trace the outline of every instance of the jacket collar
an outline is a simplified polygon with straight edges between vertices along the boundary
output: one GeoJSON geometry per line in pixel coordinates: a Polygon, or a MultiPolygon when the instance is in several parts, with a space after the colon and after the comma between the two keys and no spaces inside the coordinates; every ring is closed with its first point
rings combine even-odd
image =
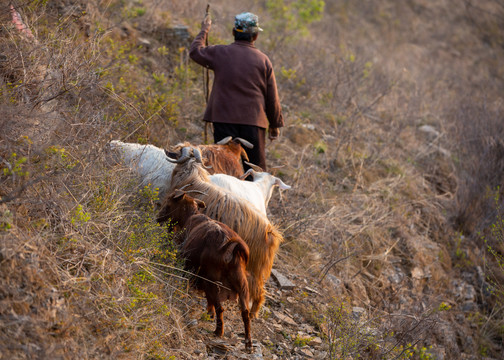
{"type": "Polygon", "coordinates": [[[233,44],[241,46],[251,47],[255,47],[254,44],[254,42],[251,42],[243,40],[235,40],[233,44]]]}

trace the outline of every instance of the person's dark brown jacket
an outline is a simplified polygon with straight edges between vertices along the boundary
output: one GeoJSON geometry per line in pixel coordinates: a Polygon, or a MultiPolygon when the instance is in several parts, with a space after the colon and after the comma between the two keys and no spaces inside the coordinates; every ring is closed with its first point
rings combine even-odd
{"type": "Polygon", "coordinates": [[[209,100],[204,116],[204,121],[257,126],[263,128],[279,128],[283,126],[284,122],[277,90],[275,77],[272,65],[268,57],[248,41],[237,41],[228,45],[217,45],[205,47],[205,40],[208,33],[208,27],[204,27],[193,41],[190,48],[190,57],[197,63],[214,71],[215,77],[209,100]]]}

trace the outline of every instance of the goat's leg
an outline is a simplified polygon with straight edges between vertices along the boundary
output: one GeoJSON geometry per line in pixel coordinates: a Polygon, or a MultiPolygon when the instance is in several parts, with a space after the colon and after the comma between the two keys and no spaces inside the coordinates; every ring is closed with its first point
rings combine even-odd
{"type": "Polygon", "coordinates": [[[241,311],[242,319],[244,324],[245,336],[245,345],[246,349],[251,349],[252,347],[252,343],[250,331],[250,320],[249,311],[250,310],[246,309],[241,311]]]}
{"type": "Polygon", "coordinates": [[[239,303],[241,311],[241,314],[244,326],[245,336],[245,346],[248,351],[252,348],[252,343],[250,329],[250,323],[249,298],[249,293],[247,281],[245,276],[243,276],[243,281],[242,279],[241,284],[245,284],[245,286],[240,287],[239,294],[239,303]]]}
{"type": "Polygon", "coordinates": [[[219,291],[217,287],[212,285],[205,289],[205,293],[207,301],[207,309],[211,310],[215,310],[216,317],[216,328],[214,332],[216,336],[222,337],[224,332],[223,325],[223,314],[224,310],[222,307],[219,297],[219,291]]]}
{"type": "Polygon", "coordinates": [[[215,305],[216,315],[216,324],[215,335],[219,337],[222,337],[224,333],[223,320],[223,314],[224,310],[219,301],[215,305]]]}
{"type": "Polygon", "coordinates": [[[262,305],[265,301],[265,293],[264,289],[260,288],[262,289],[256,289],[250,292],[253,294],[252,299],[252,305],[250,311],[250,317],[252,318],[256,318],[258,317],[258,313],[262,305]]]}
{"type": "Polygon", "coordinates": [[[215,308],[213,304],[210,304],[207,300],[208,305],[207,306],[207,312],[212,320],[213,318],[214,320],[215,314],[215,308]]]}

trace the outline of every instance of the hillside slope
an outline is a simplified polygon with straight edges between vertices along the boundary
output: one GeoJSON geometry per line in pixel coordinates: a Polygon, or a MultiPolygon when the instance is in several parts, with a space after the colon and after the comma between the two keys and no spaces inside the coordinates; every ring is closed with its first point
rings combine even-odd
{"type": "Polygon", "coordinates": [[[0,4],[0,112],[0,357],[8,359],[43,358],[179,359],[214,358],[426,359],[501,358],[503,350],[502,277],[503,228],[499,208],[504,170],[503,80],[504,10],[499,0],[472,1],[380,0],[371,2],[279,0],[234,2],[222,0],[213,1],[210,44],[229,43],[233,16],[246,9],[258,13],[264,30],[256,44],[274,63],[286,124],[280,140],[267,145],[268,162],[293,190],[275,193],[269,207],[270,217],[285,236],[273,268],[293,283],[293,288],[269,279],[267,304],[252,325],[255,355],[243,352],[241,319],[233,303],[225,313],[226,329],[222,342],[211,335],[213,323],[204,313],[204,299],[188,289],[187,276],[181,272],[172,233],[154,222],[156,191],[139,187],[129,171],[115,162],[106,145],[111,138],[168,147],[182,141],[203,143],[203,70],[189,60],[187,48],[198,31],[206,1],[68,1],[13,2],[33,36],[16,29],[9,6],[0,4]]]}

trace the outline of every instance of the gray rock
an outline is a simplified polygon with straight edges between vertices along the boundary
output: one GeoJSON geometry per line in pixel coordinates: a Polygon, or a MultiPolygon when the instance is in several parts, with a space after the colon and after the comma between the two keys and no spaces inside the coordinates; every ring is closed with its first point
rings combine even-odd
{"type": "Polygon", "coordinates": [[[360,321],[361,319],[365,315],[366,311],[364,308],[360,307],[353,307],[352,310],[352,318],[357,321],[360,321]]]}
{"type": "Polygon", "coordinates": [[[473,286],[461,280],[455,280],[453,281],[452,282],[453,292],[455,296],[459,299],[465,300],[468,302],[474,302],[476,299],[477,294],[476,291],[473,286]]]}
{"type": "Polygon", "coordinates": [[[298,324],[289,316],[288,316],[276,311],[272,311],[273,314],[277,319],[286,324],[294,326],[298,326],[298,324]]]}
{"type": "Polygon", "coordinates": [[[312,351],[309,347],[302,347],[304,348],[299,348],[295,351],[299,354],[303,356],[308,358],[312,358],[314,357],[314,353],[312,351]]]}
{"type": "Polygon", "coordinates": [[[295,286],[292,282],[279,272],[277,270],[273,269],[272,268],[271,274],[272,276],[275,280],[280,288],[280,289],[285,290],[290,290],[295,288],[295,286]]]}
{"type": "Polygon", "coordinates": [[[320,346],[323,342],[321,338],[320,337],[317,337],[313,338],[313,339],[309,341],[308,345],[313,346],[320,346]]]}
{"type": "Polygon", "coordinates": [[[433,137],[438,137],[440,134],[435,128],[429,125],[423,125],[418,128],[419,130],[420,131],[425,133],[433,137]]]}
{"type": "Polygon", "coordinates": [[[187,327],[192,327],[197,325],[198,324],[198,320],[196,319],[192,319],[187,322],[187,327]]]}
{"type": "Polygon", "coordinates": [[[462,304],[461,308],[463,312],[473,312],[477,310],[477,304],[473,302],[464,302],[466,303],[462,304]]]}

